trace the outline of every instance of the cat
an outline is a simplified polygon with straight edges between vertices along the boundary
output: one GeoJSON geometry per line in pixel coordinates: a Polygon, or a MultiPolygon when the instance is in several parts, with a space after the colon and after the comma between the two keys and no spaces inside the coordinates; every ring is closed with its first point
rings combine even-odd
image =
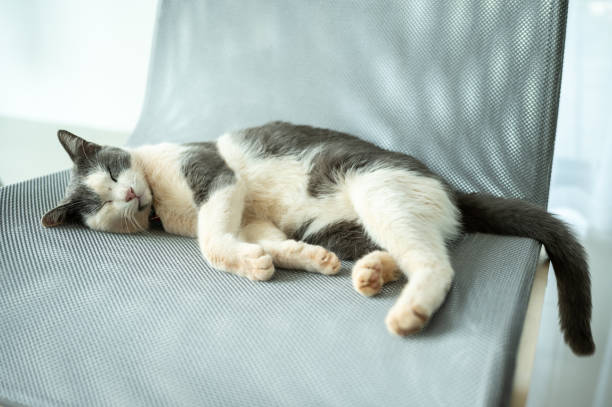
{"type": "Polygon", "coordinates": [[[356,260],[352,270],[352,284],[359,293],[370,297],[379,293],[384,285],[406,275],[408,282],[385,318],[386,326],[391,333],[404,336],[421,330],[445,299],[454,275],[446,245],[465,231],[529,237],[543,243],[553,264],[559,290],[560,323],[566,342],[577,355],[593,354],[595,348],[590,328],[591,308],[589,271],[584,250],[564,224],[544,210],[528,202],[454,190],[448,183],[412,156],[386,150],[351,135],[326,129],[275,122],[225,134],[215,142],[147,145],[131,149],[101,146],[62,130],[57,133],[60,142],[74,163],[64,199],[41,219],[46,228],[75,221],[95,230],[120,233],[145,231],[154,217],[159,219],[166,232],[197,238],[203,255],[212,266],[254,280],[269,280],[277,267],[303,270],[332,276],[340,270],[340,259],[356,260]]]}

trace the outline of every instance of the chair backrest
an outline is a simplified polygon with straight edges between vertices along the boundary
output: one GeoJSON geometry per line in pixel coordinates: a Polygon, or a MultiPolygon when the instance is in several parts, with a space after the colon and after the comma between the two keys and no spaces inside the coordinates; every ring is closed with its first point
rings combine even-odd
{"type": "Polygon", "coordinates": [[[567,0],[471,1],[417,1],[321,0],[161,1],[146,98],[139,124],[128,144],[134,145],[164,141],[210,140],[229,130],[281,120],[350,132],[387,148],[413,154],[449,180],[456,188],[527,199],[545,206],[548,193],[560,85],[567,5],[567,0]]]}

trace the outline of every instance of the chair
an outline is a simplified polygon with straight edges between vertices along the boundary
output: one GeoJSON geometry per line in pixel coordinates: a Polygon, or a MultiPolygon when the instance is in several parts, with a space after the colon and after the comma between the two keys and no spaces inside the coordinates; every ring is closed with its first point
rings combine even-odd
{"type": "MultiPolygon", "coordinates": [[[[60,199],[70,174],[65,171],[0,189],[0,312],[0,404],[48,406],[65,405],[217,405],[484,406],[508,404],[518,343],[540,246],[529,239],[469,234],[453,244],[452,260],[457,276],[447,300],[423,332],[404,339],[388,335],[383,320],[402,284],[391,284],[374,298],[365,298],[351,289],[348,261],[336,277],[280,270],[270,282],[258,283],[210,268],[200,254],[196,241],[155,231],[131,236],[99,233],[77,226],[43,230],[39,218],[60,199]]],[[[341,1],[160,1],[145,104],[138,126],[129,140],[129,146],[165,141],[182,142],[213,139],[226,131],[278,119],[353,133],[389,149],[407,152],[421,159],[458,189],[522,198],[546,206],[556,122],[567,5],[563,0],[501,2],[341,1]]]]}

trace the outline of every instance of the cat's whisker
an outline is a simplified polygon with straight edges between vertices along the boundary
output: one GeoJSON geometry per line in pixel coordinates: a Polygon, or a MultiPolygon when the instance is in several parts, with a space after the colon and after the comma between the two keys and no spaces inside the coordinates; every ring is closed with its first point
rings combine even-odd
{"type": "Polygon", "coordinates": [[[125,211],[127,220],[129,220],[135,230],[136,231],[140,231],[144,230],[144,229],[137,220],[135,216],[137,210],[133,207],[127,207],[125,211]]]}
{"type": "Polygon", "coordinates": [[[143,229],[138,221],[136,216],[138,212],[138,206],[133,207],[130,212],[131,218],[133,222],[137,227],[138,232],[139,231],[143,229]]]}
{"type": "Polygon", "coordinates": [[[78,200],[80,201],[75,201],[65,204],[64,205],[65,208],[71,208],[82,204],[85,201],[78,200]]]}
{"type": "Polygon", "coordinates": [[[129,207],[125,212],[125,218],[128,223],[129,221],[129,223],[132,228],[134,227],[134,223],[130,212],[129,207]]]}
{"type": "Polygon", "coordinates": [[[138,230],[139,232],[145,230],[145,229],[138,221],[134,215],[132,218],[132,219],[134,223],[137,228],[137,232],[138,230]]]}
{"type": "Polygon", "coordinates": [[[121,215],[122,223],[125,232],[129,232],[129,226],[127,222],[127,218],[126,216],[125,209],[121,215]]]}

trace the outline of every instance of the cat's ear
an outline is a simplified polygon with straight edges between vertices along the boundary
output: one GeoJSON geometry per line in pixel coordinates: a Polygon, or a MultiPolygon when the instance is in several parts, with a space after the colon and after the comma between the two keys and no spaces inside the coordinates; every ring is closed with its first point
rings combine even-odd
{"type": "Polygon", "coordinates": [[[51,210],[44,215],[42,219],[42,225],[46,227],[52,227],[59,226],[65,223],[69,217],[71,205],[70,203],[64,203],[51,210]]]}
{"type": "Polygon", "coordinates": [[[76,162],[77,158],[82,156],[87,157],[94,155],[101,147],[101,146],[95,143],[89,142],[65,130],[59,130],[57,134],[60,142],[70,157],[73,162],[76,162]]]}

